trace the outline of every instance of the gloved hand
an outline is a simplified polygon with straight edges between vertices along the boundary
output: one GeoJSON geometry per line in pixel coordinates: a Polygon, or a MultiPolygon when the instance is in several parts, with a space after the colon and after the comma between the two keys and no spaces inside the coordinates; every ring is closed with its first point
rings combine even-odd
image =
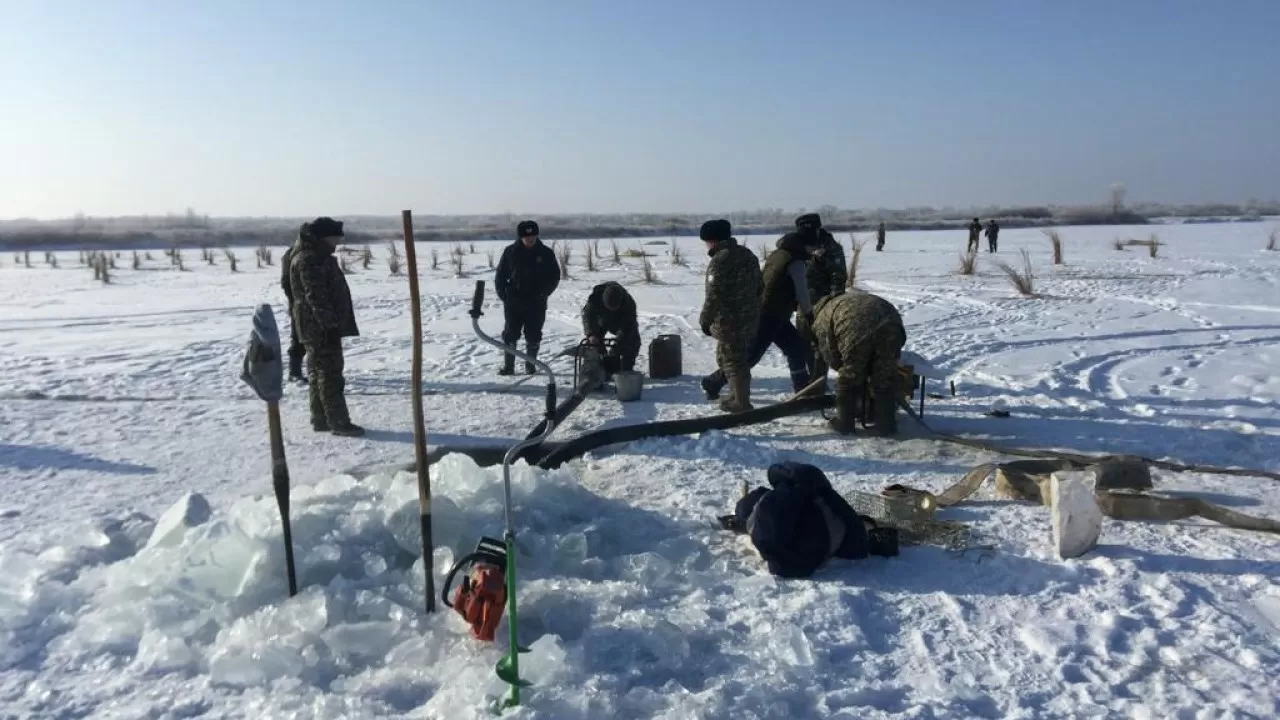
{"type": "Polygon", "coordinates": [[[711,337],[712,335],[711,325],[708,323],[704,323],[701,325],[701,329],[704,335],[711,337]]]}
{"type": "Polygon", "coordinates": [[[588,344],[595,345],[601,345],[601,338],[596,335],[589,335],[586,339],[588,344]]]}

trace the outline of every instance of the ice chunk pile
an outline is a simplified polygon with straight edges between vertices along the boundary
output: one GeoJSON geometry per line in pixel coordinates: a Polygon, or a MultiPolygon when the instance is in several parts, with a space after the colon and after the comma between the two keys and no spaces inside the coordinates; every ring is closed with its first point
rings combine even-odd
{"type": "MultiPolygon", "coordinates": [[[[436,616],[426,616],[415,477],[401,473],[364,478],[341,476],[293,489],[291,510],[300,594],[288,598],[279,515],[270,493],[215,509],[201,495],[184,496],[156,521],[137,514],[38,551],[6,550],[0,556],[0,674],[0,702],[50,716],[92,707],[133,684],[158,707],[231,708],[259,717],[293,713],[321,717],[419,715],[480,718],[506,689],[492,671],[507,641],[505,623],[493,645],[476,642],[459,616],[440,605],[436,616]],[[75,669],[69,673],[44,673],[52,666],[75,669]]],[[[723,582],[723,569],[707,570],[706,548],[670,519],[592,494],[566,471],[543,471],[522,465],[512,469],[513,497],[517,504],[522,640],[532,651],[521,658],[524,674],[538,686],[527,698],[535,714],[558,717],[597,717],[632,709],[661,710],[688,693],[679,680],[698,639],[713,631],[709,616],[695,608],[651,614],[644,607],[670,607],[693,589],[723,582]],[[604,692],[583,694],[582,686],[593,676],[604,692]]],[[[452,560],[470,551],[482,535],[502,537],[501,469],[481,469],[465,456],[449,456],[432,469],[436,592],[452,560]]],[[[700,688],[708,679],[701,669],[692,683],[700,688]]]]}

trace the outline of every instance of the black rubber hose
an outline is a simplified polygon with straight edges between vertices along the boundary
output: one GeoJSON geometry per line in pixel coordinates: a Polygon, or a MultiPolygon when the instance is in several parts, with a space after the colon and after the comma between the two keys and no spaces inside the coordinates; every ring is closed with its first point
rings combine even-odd
{"type": "Polygon", "coordinates": [[[747,425],[769,422],[780,418],[834,407],[834,396],[827,395],[818,397],[809,397],[775,404],[740,413],[729,413],[707,417],[664,421],[616,427],[586,434],[564,442],[547,453],[538,464],[540,468],[551,469],[600,447],[654,437],[694,434],[711,430],[724,430],[747,425]]]}

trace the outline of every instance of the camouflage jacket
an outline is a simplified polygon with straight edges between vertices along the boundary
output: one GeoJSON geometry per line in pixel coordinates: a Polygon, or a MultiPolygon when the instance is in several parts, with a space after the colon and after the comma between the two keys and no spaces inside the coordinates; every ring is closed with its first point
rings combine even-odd
{"type": "Polygon", "coordinates": [[[290,262],[293,252],[292,244],[283,254],[280,261],[281,269],[281,285],[289,306],[292,307],[294,303],[293,295],[291,287],[290,268],[290,262]]]}
{"type": "Polygon", "coordinates": [[[603,296],[606,288],[612,284],[621,288],[620,284],[612,281],[595,285],[582,311],[583,331],[586,336],[603,336],[606,332],[621,335],[639,335],[637,309],[634,299],[624,290],[624,298],[621,306],[615,312],[604,307],[603,296]]]}
{"type": "MultiPolygon", "coordinates": [[[[821,299],[815,309],[815,319],[812,330],[819,351],[824,361],[833,369],[838,371],[843,368],[846,358],[855,357],[855,347],[864,342],[879,342],[885,338],[899,337],[898,349],[905,340],[905,330],[899,313],[893,304],[873,294],[861,292],[851,292],[821,299]]],[[[853,373],[864,373],[866,368],[851,369],[853,373]]]]}
{"type": "Polygon", "coordinates": [[[322,240],[304,232],[300,233],[289,253],[288,267],[290,288],[294,300],[293,317],[299,337],[304,344],[318,345],[330,338],[359,336],[359,332],[355,318],[350,289],[334,254],[334,249],[322,240]]]}
{"type": "Polygon", "coordinates": [[[724,242],[712,257],[707,267],[704,305],[700,315],[700,324],[711,331],[712,336],[721,342],[750,342],[755,334],[759,319],[762,291],[762,276],[758,258],[752,251],[731,238],[724,242]]]}

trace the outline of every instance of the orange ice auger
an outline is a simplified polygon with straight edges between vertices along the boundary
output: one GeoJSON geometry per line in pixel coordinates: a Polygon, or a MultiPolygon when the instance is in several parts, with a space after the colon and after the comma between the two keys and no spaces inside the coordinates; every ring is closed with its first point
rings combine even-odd
{"type": "Polygon", "coordinates": [[[501,541],[482,536],[475,551],[460,559],[450,570],[445,580],[442,596],[445,605],[454,609],[471,625],[473,636],[478,639],[490,642],[494,641],[497,627],[502,617],[507,597],[505,574],[507,563],[507,554],[505,546],[501,541]],[[449,594],[455,575],[466,566],[466,572],[451,601],[449,594]]]}

